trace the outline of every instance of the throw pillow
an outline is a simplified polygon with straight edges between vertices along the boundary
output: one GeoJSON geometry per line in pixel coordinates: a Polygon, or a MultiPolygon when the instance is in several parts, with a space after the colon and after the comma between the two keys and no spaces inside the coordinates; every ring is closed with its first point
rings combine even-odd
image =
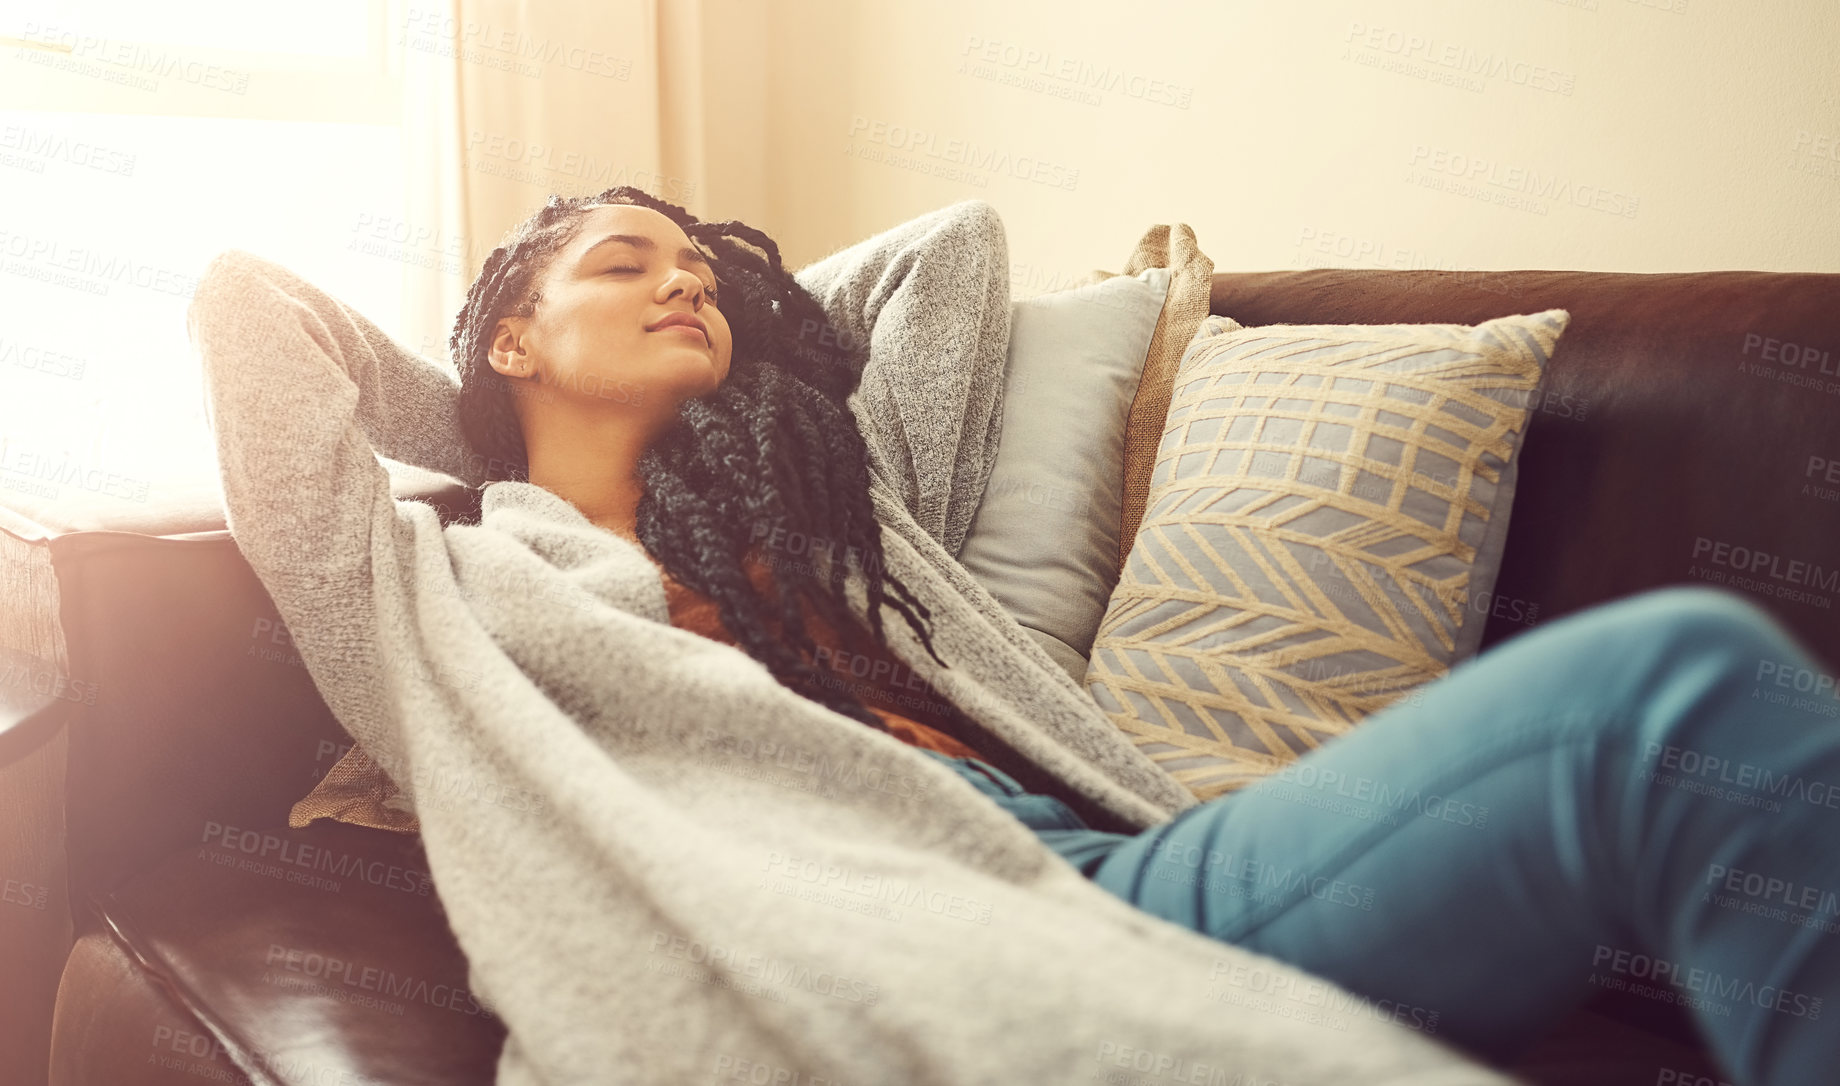
{"type": "Polygon", "coordinates": [[[1087,690],[1144,751],[1203,800],[1243,787],[1351,728],[1366,715],[1447,672],[1456,659],[1465,625],[1483,620],[1466,602],[1494,571],[1480,567],[1492,525],[1504,532],[1512,495],[1505,483],[1548,360],[1570,314],[1551,310],[1475,325],[1242,327],[1226,317],[1209,316],[1181,360],[1153,467],[1145,514],[1096,636],[1087,690]]]}
{"type": "Polygon", "coordinates": [[[1132,547],[1143,512],[1177,367],[1211,308],[1212,261],[1199,251],[1193,232],[1183,223],[1173,227],[1155,226],[1147,233],[1126,268],[1126,274],[1135,274],[1136,267],[1146,261],[1172,268],[1171,292],[1153,338],[1127,420],[1117,567],[1121,570],[1132,547]]]}
{"type": "Polygon", "coordinates": [[[408,834],[419,834],[419,820],[393,781],[364,751],[361,745],[354,744],[311,791],[292,806],[288,821],[291,828],[303,828],[320,818],[408,834]]]}
{"type": "Polygon", "coordinates": [[[1013,302],[1000,445],[981,500],[958,559],[1076,682],[1082,681],[1092,641],[1117,578],[1127,423],[1146,368],[1167,368],[1180,358],[1179,331],[1165,331],[1159,353],[1158,328],[1179,325],[1192,335],[1185,315],[1206,307],[1211,265],[1184,224],[1153,227],[1137,244],[1122,274],[1096,272],[1074,288],[1013,302]],[[1173,233],[1178,266],[1170,266],[1173,233]]]}

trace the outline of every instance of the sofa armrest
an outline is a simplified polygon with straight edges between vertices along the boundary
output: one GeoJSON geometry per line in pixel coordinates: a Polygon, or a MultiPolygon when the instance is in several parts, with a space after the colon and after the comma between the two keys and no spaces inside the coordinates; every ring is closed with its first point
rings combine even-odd
{"type": "Polygon", "coordinates": [[[0,979],[0,1083],[45,1082],[53,1006],[62,969],[73,938],[66,888],[63,777],[65,727],[69,702],[50,692],[61,687],[61,675],[42,659],[17,649],[0,647],[0,979]]]}
{"type": "MultiPolygon", "coordinates": [[[[25,648],[59,661],[71,679],[64,693],[68,753],[64,776],[71,900],[85,901],[187,845],[198,846],[228,828],[284,826],[288,811],[335,763],[351,741],[322,700],[272,602],[228,530],[210,481],[193,480],[155,489],[149,502],[125,502],[80,491],[47,503],[9,494],[0,499],[0,555],[10,579],[37,585],[29,615],[8,619],[0,646],[25,648]]],[[[394,497],[430,503],[445,521],[477,519],[481,492],[443,475],[388,461],[394,497]]],[[[27,741],[24,731],[5,746],[27,741]]]]}
{"type": "Polygon", "coordinates": [[[64,727],[71,686],[42,658],[0,645],[0,769],[33,756],[64,727]]]}
{"type": "MultiPolygon", "coordinates": [[[[0,978],[0,1083],[42,1082],[59,977],[76,934],[96,927],[92,913],[69,904],[91,900],[178,851],[240,827],[283,827],[289,807],[331,767],[349,742],[293,652],[272,603],[227,530],[214,480],[161,481],[146,501],[128,501],[70,486],[46,498],[39,490],[0,491],[0,729],[0,978]]],[[[394,496],[433,504],[444,520],[477,519],[481,493],[445,476],[389,461],[394,496]]]]}
{"type": "Polygon", "coordinates": [[[62,620],[73,670],[93,684],[84,703],[73,704],[66,780],[72,900],[84,901],[187,845],[200,845],[230,828],[284,825],[288,809],[333,763],[324,754],[349,741],[318,694],[266,592],[227,533],[191,539],[153,538],[130,533],[87,532],[61,538],[53,555],[59,578],[62,620]]]}

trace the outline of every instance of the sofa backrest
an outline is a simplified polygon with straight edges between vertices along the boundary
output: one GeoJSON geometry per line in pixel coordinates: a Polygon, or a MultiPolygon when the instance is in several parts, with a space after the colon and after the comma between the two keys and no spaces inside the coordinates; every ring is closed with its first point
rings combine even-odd
{"type": "MultiPolygon", "coordinates": [[[[1840,446],[1840,275],[1725,272],[1671,275],[1546,272],[1472,273],[1333,269],[1214,275],[1212,310],[1246,324],[1475,322],[1559,306],[1572,312],[1529,427],[1501,576],[1488,608],[1485,648],[1533,624],[1645,588],[1674,583],[1725,583],[1751,593],[1827,661],[1840,660],[1840,481],[1823,482],[1840,446]]],[[[203,836],[211,825],[276,826],[350,742],[310,683],[265,592],[227,533],[213,483],[142,505],[100,495],[41,500],[17,489],[0,489],[0,646],[33,654],[71,680],[67,807],[72,900],[77,904],[203,836]]],[[[389,464],[396,496],[434,503],[444,521],[477,519],[480,494],[444,477],[389,464]]]]}

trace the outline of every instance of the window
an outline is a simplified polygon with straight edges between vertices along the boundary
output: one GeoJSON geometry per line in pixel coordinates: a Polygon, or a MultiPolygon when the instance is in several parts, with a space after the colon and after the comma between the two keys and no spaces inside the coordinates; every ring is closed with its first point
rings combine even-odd
{"type": "Polygon", "coordinates": [[[185,313],[197,275],[215,253],[234,246],[277,260],[347,301],[386,328],[397,325],[404,265],[357,239],[376,223],[393,221],[403,204],[401,63],[391,50],[390,22],[402,15],[395,0],[313,0],[312,4],[230,0],[52,0],[0,17],[0,164],[0,488],[56,500],[80,489],[141,502],[173,480],[215,480],[216,451],[205,412],[202,376],[186,334],[185,313]]]}

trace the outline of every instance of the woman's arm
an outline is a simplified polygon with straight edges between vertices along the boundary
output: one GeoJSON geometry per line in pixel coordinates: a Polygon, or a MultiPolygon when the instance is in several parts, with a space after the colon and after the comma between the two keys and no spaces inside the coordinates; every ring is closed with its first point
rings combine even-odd
{"type": "Polygon", "coordinates": [[[415,633],[401,628],[412,608],[403,596],[417,530],[439,529],[432,508],[405,501],[399,509],[377,452],[476,483],[455,415],[458,384],[440,365],[406,350],[360,314],[277,263],[234,248],[217,255],[205,268],[187,312],[188,334],[201,361],[229,527],[240,549],[269,593],[317,685],[338,719],[394,777],[400,769],[379,646],[415,633]]]}
{"type": "MultiPolygon", "coordinates": [[[[272,320],[280,310],[309,318],[322,334],[335,334],[350,341],[341,356],[327,356],[337,366],[342,356],[352,367],[343,371],[361,390],[354,418],[378,455],[453,476],[471,486],[483,485],[485,471],[464,440],[458,419],[459,382],[447,368],[406,348],[363,315],[280,264],[242,250],[228,248],[208,263],[188,313],[188,328],[197,347],[201,316],[220,325],[212,331],[220,345],[226,333],[262,333],[249,325],[272,320]],[[209,280],[217,297],[209,303],[199,302],[209,280]]],[[[214,375],[207,359],[207,377],[214,375]]]]}
{"type": "Polygon", "coordinates": [[[869,356],[859,389],[849,400],[870,451],[871,469],[887,481],[920,526],[956,557],[968,532],[995,459],[1001,431],[1002,403],[1010,327],[1009,266],[1005,229],[993,206],[982,200],[966,200],[917,217],[804,267],[794,277],[826,307],[832,327],[800,330],[800,335],[832,337],[844,343],[867,343],[869,356]]]}

